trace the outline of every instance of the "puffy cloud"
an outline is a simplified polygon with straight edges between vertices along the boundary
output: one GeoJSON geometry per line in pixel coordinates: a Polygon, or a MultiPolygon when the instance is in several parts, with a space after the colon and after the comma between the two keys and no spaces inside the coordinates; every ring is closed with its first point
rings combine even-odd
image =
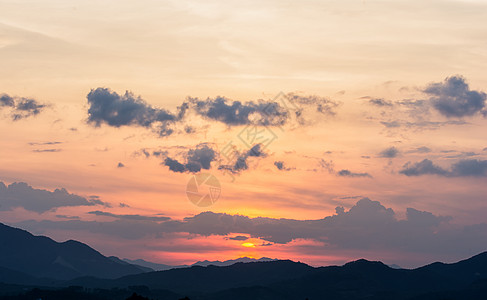
{"type": "Polygon", "coordinates": [[[487,176],[487,160],[469,159],[463,159],[452,165],[452,172],[453,176],[467,176],[482,177],[487,176]]]}
{"type": "Polygon", "coordinates": [[[404,165],[403,169],[398,172],[407,176],[418,176],[428,174],[438,175],[442,176],[446,176],[450,173],[439,166],[435,165],[430,159],[425,159],[421,161],[414,163],[409,162],[404,165]]]}
{"type": "Polygon", "coordinates": [[[64,188],[58,189],[51,191],[40,189],[35,189],[23,182],[17,183],[13,183],[7,186],[2,182],[0,182],[0,210],[6,211],[18,207],[22,207],[27,210],[41,213],[61,207],[74,206],[84,206],[105,205],[98,197],[87,199],[77,195],[68,193],[64,188]]]}
{"type": "Polygon", "coordinates": [[[154,152],[154,155],[166,157],[163,161],[164,165],[168,166],[171,171],[180,173],[187,172],[195,173],[203,169],[209,170],[211,167],[211,162],[217,159],[217,152],[206,144],[205,143],[197,145],[195,149],[190,149],[185,153],[183,158],[185,162],[181,163],[176,159],[171,158],[167,156],[167,152],[154,152]]]}
{"type": "Polygon", "coordinates": [[[418,176],[430,174],[431,175],[437,175],[447,177],[464,177],[468,176],[477,177],[483,177],[487,176],[487,160],[469,159],[464,159],[452,164],[451,169],[452,170],[448,170],[436,165],[429,159],[424,159],[423,161],[412,163],[409,162],[405,164],[403,168],[399,173],[403,174],[407,176],[418,176]]]}
{"type": "Polygon", "coordinates": [[[131,125],[136,125],[149,128],[152,127],[162,136],[170,135],[174,131],[169,127],[178,117],[163,109],[155,108],[146,103],[144,100],[127,91],[122,95],[105,88],[98,88],[91,90],[87,97],[89,106],[88,111],[88,122],[98,126],[104,123],[116,127],[131,125]]]}
{"type": "Polygon", "coordinates": [[[205,100],[201,100],[197,98],[189,98],[188,100],[190,105],[196,113],[208,119],[218,121],[230,126],[239,125],[247,125],[249,124],[261,126],[281,126],[285,124],[289,117],[289,113],[287,109],[274,102],[265,102],[261,100],[256,102],[250,101],[243,103],[239,101],[231,101],[223,97],[218,97],[214,99],[209,98],[205,100]]]}
{"type": "MultiPolygon", "coordinates": [[[[105,124],[116,127],[135,125],[153,129],[162,136],[168,136],[175,132],[176,125],[182,124],[180,132],[191,134],[198,130],[192,126],[183,124],[188,113],[193,113],[207,120],[216,121],[229,126],[251,125],[260,126],[282,126],[294,119],[300,124],[306,123],[306,118],[311,116],[304,115],[311,110],[326,115],[334,115],[339,103],[322,97],[314,96],[300,96],[293,94],[282,94],[280,98],[269,101],[260,100],[243,102],[239,101],[233,101],[224,97],[208,98],[204,100],[190,97],[179,106],[176,113],[172,113],[167,110],[153,107],[139,97],[128,91],[123,95],[102,87],[91,90],[87,96],[89,106],[88,111],[88,122],[96,126],[105,124]]],[[[5,99],[4,103],[8,103],[8,99],[5,99]]]]}
{"type": "Polygon", "coordinates": [[[1,94],[0,97],[0,107],[2,106],[13,107],[15,106],[15,102],[14,98],[6,94],[1,94]]]}
{"type": "Polygon", "coordinates": [[[379,157],[388,158],[395,158],[399,154],[399,150],[395,147],[390,147],[383,150],[379,153],[379,157]]]}
{"type": "Polygon", "coordinates": [[[6,107],[11,109],[10,115],[14,121],[29,117],[38,115],[43,109],[47,107],[47,105],[41,103],[34,99],[27,98],[21,97],[13,97],[6,94],[0,94],[0,108],[6,107]]]}
{"type": "Polygon", "coordinates": [[[424,90],[424,92],[430,95],[430,101],[435,109],[443,115],[447,117],[455,117],[459,118],[474,115],[480,112],[484,109],[487,96],[484,92],[471,90],[463,77],[458,76],[447,77],[443,82],[429,84],[424,90]]]}

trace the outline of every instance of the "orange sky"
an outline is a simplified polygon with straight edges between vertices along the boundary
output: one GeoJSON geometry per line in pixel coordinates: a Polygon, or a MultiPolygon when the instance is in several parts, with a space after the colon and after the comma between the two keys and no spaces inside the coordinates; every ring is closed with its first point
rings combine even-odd
{"type": "MultiPolygon", "coordinates": [[[[73,238],[87,243],[105,254],[172,264],[190,263],[201,259],[222,260],[243,256],[289,258],[317,265],[340,263],[360,256],[413,266],[439,258],[421,249],[351,247],[326,242],[329,237],[317,236],[264,246],[271,239],[244,232],[205,235],[186,232],[166,232],[159,237],[142,233],[139,239],[127,239],[112,233],[62,227],[67,215],[81,222],[112,222],[123,219],[119,215],[164,216],[178,221],[207,211],[237,215],[298,220],[317,220],[338,214],[336,206],[348,211],[364,196],[394,210],[396,220],[405,220],[407,207],[453,218],[441,226],[448,234],[463,227],[487,222],[486,198],[487,154],[485,104],[467,113],[450,114],[435,103],[435,97],[450,106],[476,95],[485,103],[487,54],[485,42],[487,11],[483,1],[304,1],[226,2],[168,1],[48,1],[42,3],[26,1],[0,1],[0,88],[0,93],[11,96],[18,104],[26,97],[46,105],[38,114],[14,121],[15,107],[0,106],[0,181],[7,185],[23,181],[34,188],[52,191],[60,187],[87,199],[94,195],[109,205],[58,206],[44,212],[30,210],[20,205],[2,209],[0,198],[0,221],[50,236],[58,240],[73,238]],[[237,138],[247,124],[232,124],[219,121],[192,108],[183,119],[174,123],[176,132],[166,137],[159,136],[150,125],[110,126],[105,119],[98,128],[91,123],[87,95],[93,89],[105,87],[122,96],[127,90],[144,101],[145,108],[163,109],[175,115],[188,96],[204,100],[221,96],[233,101],[271,102],[280,93],[293,93],[312,100],[314,95],[333,103],[332,113],[319,113],[315,104],[301,104],[305,125],[290,117],[284,126],[268,126],[277,136],[265,149],[262,157],[247,157],[248,168],[237,173],[234,180],[217,167],[222,164],[221,150],[232,140],[240,154],[250,149],[237,138]],[[200,143],[205,143],[219,155],[209,170],[221,183],[221,195],[213,206],[203,208],[193,205],[186,197],[186,184],[194,174],[173,172],[163,163],[166,156],[183,162],[200,143]],[[400,171],[426,159],[433,162],[436,172],[409,177],[400,171]],[[447,79],[458,74],[470,92],[458,95],[447,79]],[[458,162],[475,160],[480,174],[455,169],[458,162]],[[427,91],[435,83],[441,86],[442,92],[427,91]],[[382,152],[393,147],[398,151],[389,157],[382,152]],[[250,240],[240,241],[228,239],[242,234],[250,240]],[[288,170],[276,168],[277,161],[282,161],[288,170]],[[108,212],[114,216],[95,215],[93,211],[108,212]],[[244,242],[253,242],[256,248],[242,247],[244,242]],[[387,104],[375,105],[373,100],[381,99],[387,104]],[[152,155],[156,151],[168,151],[162,156],[152,155]],[[182,132],[190,125],[196,132],[182,132]],[[42,224],[49,219],[54,225],[42,224]],[[146,158],[142,150],[152,154],[146,158]]],[[[469,250],[440,254],[436,255],[448,261],[463,257],[469,250]]]]}

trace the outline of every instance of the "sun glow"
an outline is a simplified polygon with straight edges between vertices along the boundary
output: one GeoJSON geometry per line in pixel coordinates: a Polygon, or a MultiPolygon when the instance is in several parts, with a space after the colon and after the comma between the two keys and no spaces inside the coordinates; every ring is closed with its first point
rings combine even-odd
{"type": "Polygon", "coordinates": [[[240,244],[244,247],[250,248],[254,248],[256,247],[255,244],[254,244],[250,242],[245,242],[247,243],[240,244]]]}

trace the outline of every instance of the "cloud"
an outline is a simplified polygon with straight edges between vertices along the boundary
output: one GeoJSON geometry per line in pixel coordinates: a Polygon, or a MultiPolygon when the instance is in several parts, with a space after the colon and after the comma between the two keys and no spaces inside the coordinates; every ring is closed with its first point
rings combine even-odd
{"type": "Polygon", "coordinates": [[[439,166],[435,165],[430,159],[425,159],[420,162],[412,163],[409,162],[404,165],[403,169],[398,172],[407,176],[417,176],[429,174],[434,175],[446,176],[450,173],[439,166]]]}
{"type": "Polygon", "coordinates": [[[197,114],[205,118],[221,122],[229,126],[244,125],[253,124],[251,125],[266,126],[281,126],[285,124],[289,116],[289,112],[285,108],[274,102],[265,102],[262,100],[256,102],[250,101],[243,103],[239,101],[231,101],[223,97],[217,97],[214,99],[208,98],[205,100],[201,100],[197,98],[188,98],[189,105],[192,107],[197,114]]]}
{"type": "Polygon", "coordinates": [[[141,221],[154,221],[158,222],[163,221],[167,221],[171,219],[169,217],[159,216],[146,216],[135,214],[114,214],[109,212],[99,211],[92,211],[87,213],[98,216],[103,216],[112,217],[118,219],[134,220],[141,221]]]}
{"type": "Polygon", "coordinates": [[[407,151],[407,153],[428,153],[432,151],[431,149],[425,146],[423,146],[407,151]]]}
{"type": "Polygon", "coordinates": [[[243,241],[250,239],[246,236],[239,235],[237,236],[227,238],[230,240],[243,241]]]}
{"type": "Polygon", "coordinates": [[[121,162],[120,161],[117,165],[117,168],[123,168],[126,166],[121,162]]]}
{"type": "Polygon", "coordinates": [[[380,98],[373,98],[368,101],[370,104],[381,107],[392,107],[394,104],[390,101],[380,98]]]}
{"type": "Polygon", "coordinates": [[[396,147],[392,146],[394,147],[390,147],[383,150],[379,153],[379,157],[386,158],[394,158],[398,156],[399,152],[399,151],[396,147]]]}
{"type": "Polygon", "coordinates": [[[451,165],[451,170],[448,170],[436,165],[429,159],[424,159],[423,161],[414,163],[409,162],[405,164],[403,168],[399,173],[409,176],[434,175],[442,176],[447,177],[483,177],[487,176],[487,160],[469,159],[464,159],[457,162],[451,165]]]}
{"type": "Polygon", "coordinates": [[[83,206],[106,205],[99,198],[89,199],[73,194],[68,193],[65,188],[57,189],[51,192],[51,191],[40,189],[35,189],[23,182],[13,183],[7,186],[2,182],[0,182],[0,211],[7,211],[17,207],[21,207],[27,210],[41,213],[61,207],[76,206],[83,206]]]}
{"type": "Polygon", "coordinates": [[[243,170],[247,170],[248,169],[248,165],[247,161],[249,157],[266,157],[267,155],[263,150],[263,145],[259,143],[252,146],[249,150],[242,153],[237,153],[235,163],[232,165],[220,165],[219,168],[221,170],[227,170],[233,173],[238,173],[243,170]]]}
{"type": "Polygon", "coordinates": [[[407,121],[400,121],[394,120],[396,121],[381,121],[380,123],[389,129],[403,127],[408,129],[423,130],[435,130],[441,127],[449,125],[466,125],[471,124],[465,121],[457,121],[453,120],[449,121],[413,121],[415,122],[407,121]]]}
{"type": "Polygon", "coordinates": [[[344,177],[365,177],[372,178],[372,176],[370,174],[366,173],[357,173],[351,172],[351,171],[346,169],[342,169],[336,173],[337,176],[344,177]]]}
{"type": "Polygon", "coordinates": [[[36,146],[51,145],[55,145],[62,144],[62,142],[54,141],[51,141],[47,142],[29,142],[28,144],[31,146],[36,146]]]}
{"type": "Polygon", "coordinates": [[[275,165],[277,169],[284,171],[289,171],[293,169],[293,168],[286,167],[283,161],[275,161],[274,164],[275,165]]]}
{"type": "Polygon", "coordinates": [[[0,94],[0,109],[4,107],[10,108],[10,112],[11,118],[15,121],[29,117],[38,115],[43,110],[49,105],[43,104],[34,99],[21,97],[13,97],[6,94],[0,94]]]}
{"type": "Polygon", "coordinates": [[[206,143],[202,143],[197,145],[195,149],[189,149],[184,155],[183,160],[183,164],[176,159],[171,158],[167,156],[167,152],[161,152],[155,151],[152,155],[165,157],[163,163],[164,165],[168,166],[171,171],[180,173],[189,172],[194,173],[198,172],[202,169],[210,170],[211,166],[211,162],[217,160],[217,152],[213,149],[206,143]]]}
{"type": "Polygon", "coordinates": [[[372,177],[369,173],[361,172],[363,173],[357,172],[353,172],[347,169],[342,169],[338,171],[335,171],[335,167],[333,161],[327,161],[323,159],[322,158],[319,162],[320,167],[326,170],[331,174],[333,174],[340,177],[344,177],[357,178],[363,177],[372,178],[372,177]]]}
{"type": "Polygon", "coordinates": [[[135,125],[149,128],[153,128],[162,136],[170,135],[174,131],[169,127],[176,121],[177,116],[163,109],[155,108],[146,103],[144,100],[127,91],[122,95],[119,94],[106,88],[99,88],[91,90],[87,96],[89,106],[88,111],[88,122],[98,127],[102,124],[107,124],[116,127],[135,125]]]}
{"type": "Polygon", "coordinates": [[[468,116],[472,116],[480,112],[484,109],[487,96],[484,92],[471,90],[464,77],[458,76],[453,76],[446,78],[443,82],[433,83],[428,86],[422,91],[430,95],[429,100],[435,109],[441,114],[449,118],[454,117],[459,118],[468,116]]]}
{"type": "Polygon", "coordinates": [[[47,153],[60,152],[63,150],[61,149],[36,149],[32,150],[32,152],[43,153],[47,153]]]}
{"type": "Polygon", "coordinates": [[[487,176],[487,160],[469,159],[464,159],[452,165],[452,172],[453,176],[464,176],[483,177],[487,176]]]}
{"type": "Polygon", "coordinates": [[[198,130],[194,127],[183,123],[191,113],[201,117],[206,120],[215,121],[231,126],[253,125],[258,126],[282,126],[295,120],[302,125],[308,122],[307,118],[313,118],[306,113],[313,111],[323,115],[335,115],[339,103],[319,96],[301,96],[294,94],[282,94],[280,98],[269,101],[259,100],[242,102],[228,99],[224,97],[209,98],[202,100],[197,98],[189,97],[178,107],[176,113],[172,113],[164,109],[153,107],[139,97],[128,91],[123,94],[119,94],[106,88],[99,87],[91,90],[87,96],[89,106],[88,111],[88,123],[98,126],[105,124],[115,127],[128,126],[139,126],[153,129],[162,136],[174,134],[176,125],[181,125],[181,129],[177,132],[192,134],[198,130]]]}
{"type": "Polygon", "coordinates": [[[336,207],[336,214],[319,219],[309,220],[280,219],[259,217],[251,218],[246,216],[221,213],[205,212],[179,220],[175,220],[127,219],[118,215],[113,215],[118,219],[110,222],[72,220],[62,221],[26,221],[17,223],[21,228],[49,229],[82,230],[130,239],[139,239],[149,236],[162,237],[170,233],[186,233],[204,236],[223,236],[233,240],[243,240],[244,235],[261,239],[267,243],[285,244],[298,239],[313,240],[321,243],[321,251],[328,249],[343,250],[355,249],[362,250],[391,250],[415,253],[452,253],[481,252],[487,247],[487,223],[465,226],[450,224],[451,217],[435,215],[429,212],[408,208],[406,212],[406,219],[397,219],[396,214],[391,208],[387,208],[380,203],[363,197],[347,210],[342,207],[336,207]]]}

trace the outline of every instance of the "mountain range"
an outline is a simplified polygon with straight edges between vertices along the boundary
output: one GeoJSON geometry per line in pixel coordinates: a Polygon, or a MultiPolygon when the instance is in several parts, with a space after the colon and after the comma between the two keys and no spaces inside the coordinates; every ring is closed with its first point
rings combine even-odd
{"type": "Polygon", "coordinates": [[[47,237],[35,236],[23,230],[0,224],[0,300],[13,299],[115,299],[125,300],[132,295],[132,299],[195,299],[361,299],[484,299],[487,294],[487,251],[465,260],[450,264],[437,262],[415,269],[402,269],[392,268],[378,261],[357,260],[341,266],[313,267],[302,263],[287,260],[275,260],[264,258],[259,261],[247,258],[224,262],[199,262],[191,266],[168,266],[172,269],[161,271],[152,271],[147,262],[121,260],[115,257],[106,257],[83,243],[72,241],[58,243],[47,237]]]}

